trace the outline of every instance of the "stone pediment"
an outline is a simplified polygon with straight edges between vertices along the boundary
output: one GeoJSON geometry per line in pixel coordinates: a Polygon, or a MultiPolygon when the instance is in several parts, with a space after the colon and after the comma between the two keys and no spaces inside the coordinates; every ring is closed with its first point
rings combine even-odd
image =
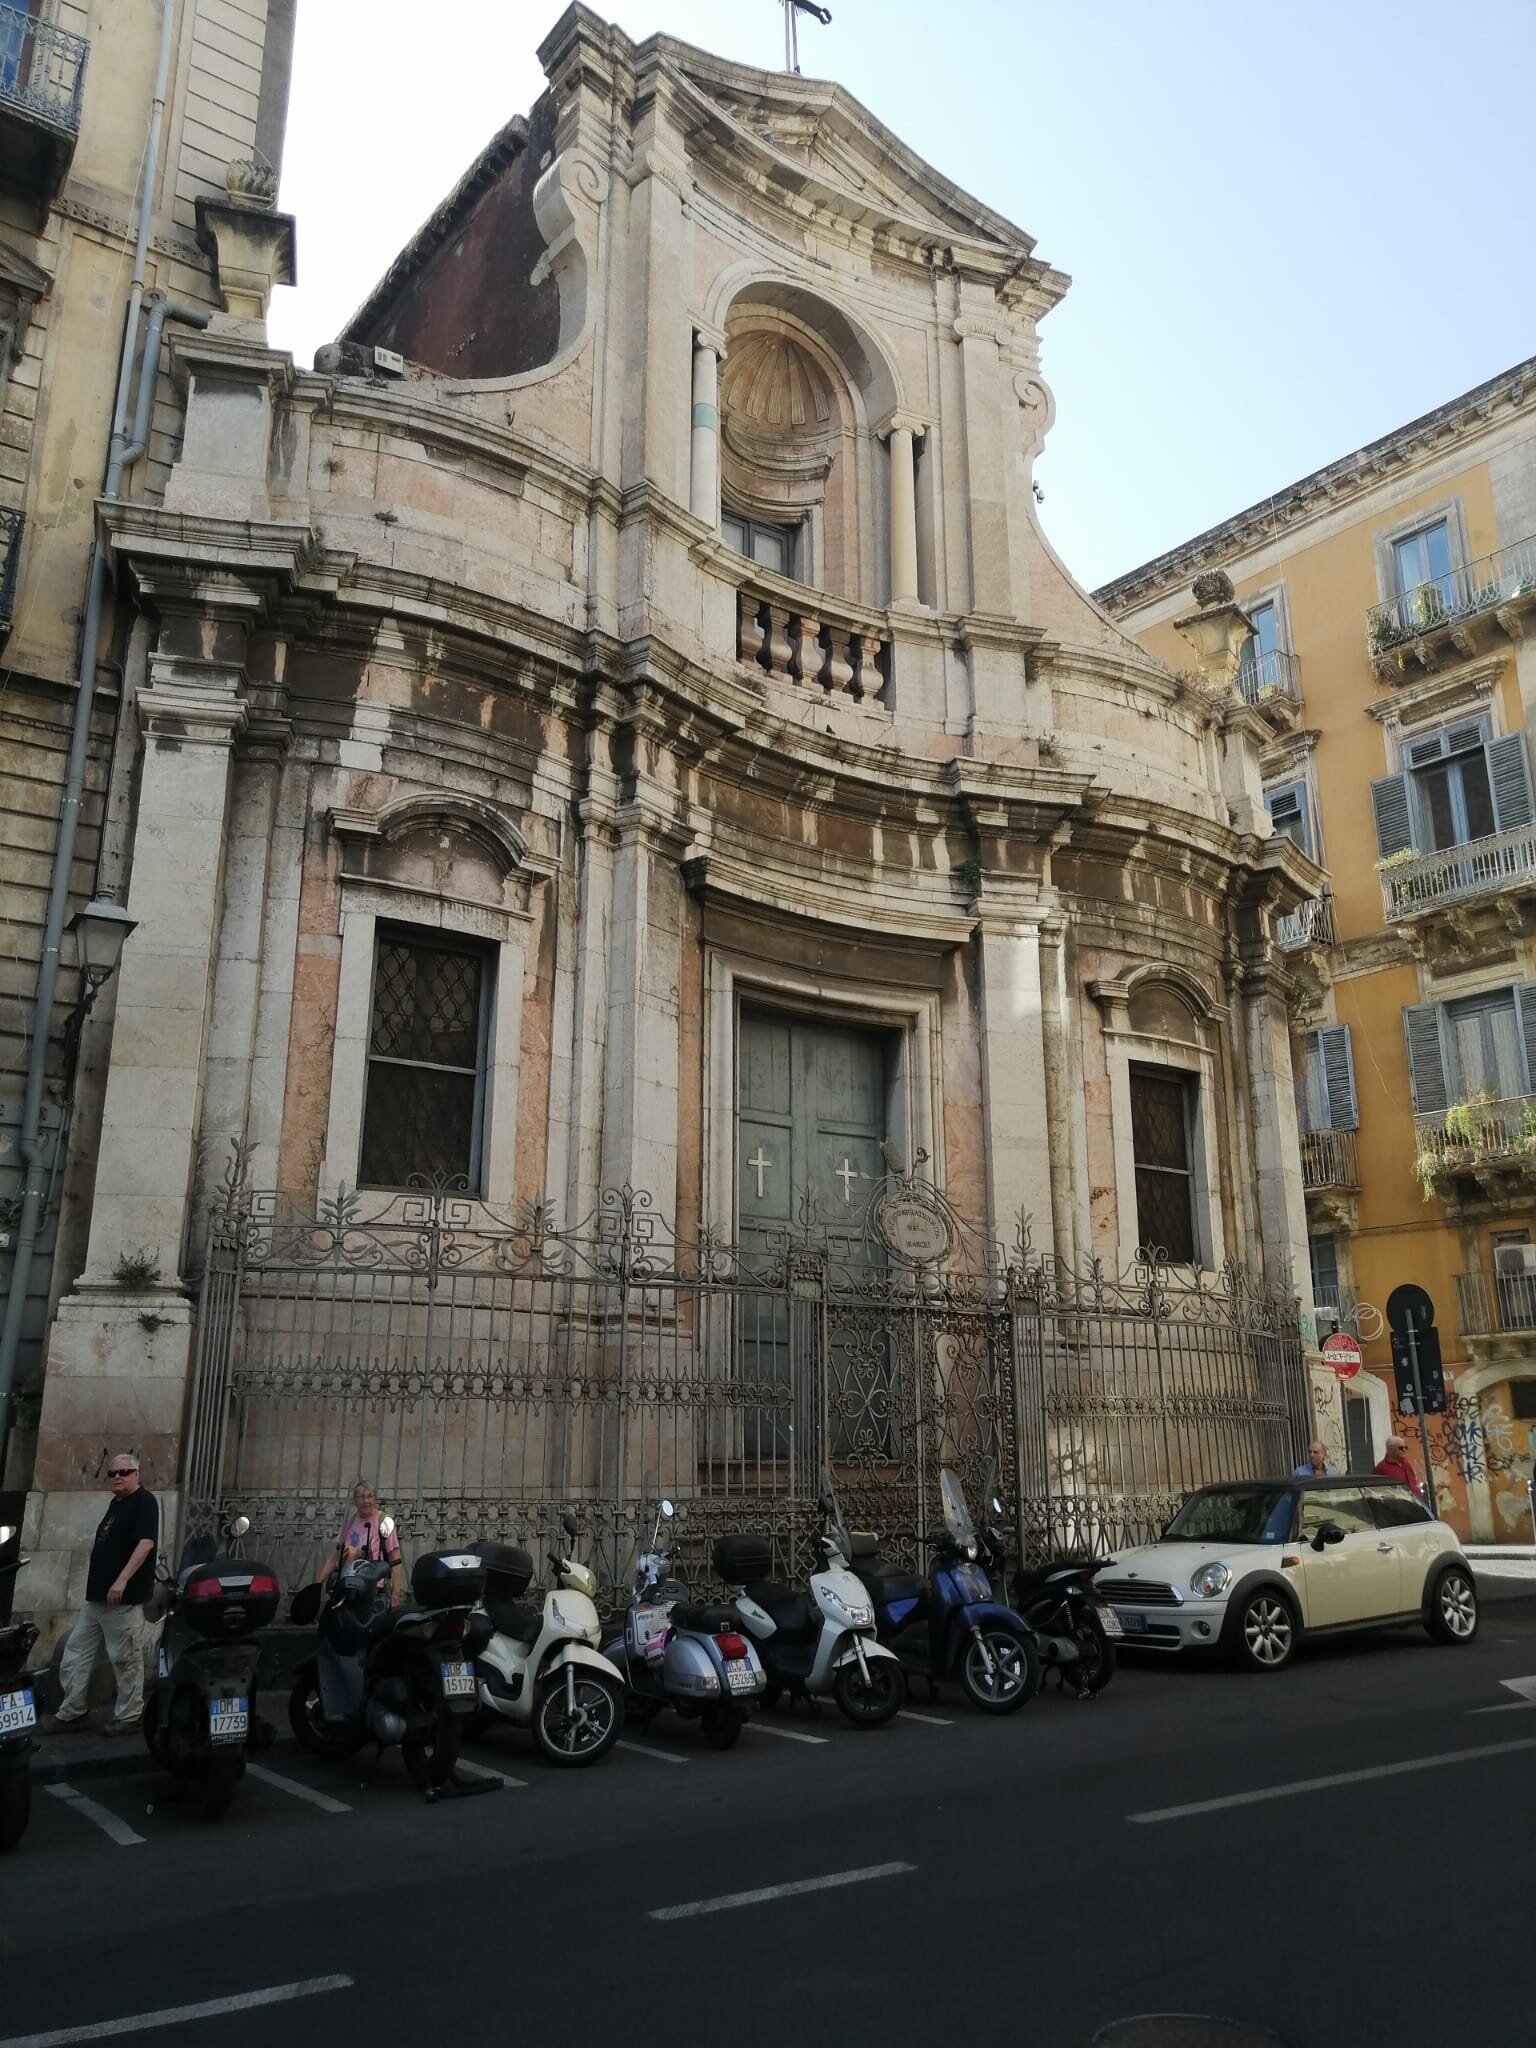
{"type": "MultiPolygon", "coordinates": [[[[929,166],[839,85],[731,64],[666,37],[652,45],[677,87],[690,153],[759,190],[868,230],[921,244],[941,243],[971,257],[990,251],[1013,266],[1033,255],[1034,239],[929,166]]],[[[1059,278],[1042,263],[1041,278],[1059,278]]]]}

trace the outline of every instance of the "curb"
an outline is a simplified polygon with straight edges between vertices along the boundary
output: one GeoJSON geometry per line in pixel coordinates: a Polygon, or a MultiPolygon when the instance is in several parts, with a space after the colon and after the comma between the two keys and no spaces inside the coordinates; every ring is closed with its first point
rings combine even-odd
{"type": "MultiPolygon", "coordinates": [[[[34,1785],[154,1775],[167,1784],[175,1782],[149,1754],[141,1732],[129,1736],[94,1739],[76,1734],[42,1738],[31,1759],[31,1774],[34,1785]]],[[[255,1754],[258,1762],[298,1752],[298,1744],[286,1728],[286,1695],[262,1696],[257,1708],[278,1730],[272,1746],[255,1754]]]]}

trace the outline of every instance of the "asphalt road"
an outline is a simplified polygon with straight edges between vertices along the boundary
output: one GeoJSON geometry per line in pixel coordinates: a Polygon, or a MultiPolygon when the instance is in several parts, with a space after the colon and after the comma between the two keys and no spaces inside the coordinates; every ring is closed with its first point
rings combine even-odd
{"type": "Polygon", "coordinates": [[[493,1737],[473,1758],[516,1781],[482,1797],[426,1806],[399,1765],[322,1767],[280,1746],[222,1823],[207,1825],[153,1773],[38,1789],[32,1832],[0,1869],[0,2048],[102,2038],[103,2023],[211,2002],[219,2009],[109,2037],[236,2048],[499,2036],[668,2043],[690,2035],[742,2044],[1051,2040],[1052,2048],[1085,2048],[1106,2025],[1144,2014],[1215,2014],[1303,2048],[1381,2039],[1401,2048],[1476,2040],[1536,2043],[1530,1960],[1531,1829],[1536,1816],[1536,1709],[1501,1681],[1536,1677],[1536,1601],[1488,1605],[1476,1645],[1440,1650],[1416,1634],[1322,1647],[1276,1677],[1155,1663],[1126,1666],[1098,1702],[1043,1695],[1018,1717],[996,1722],[914,1693],[909,1716],[876,1734],[849,1730],[833,1712],[770,1717],[722,1756],[669,1716],[594,1770],[556,1773],[516,1736],[493,1737]],[[228,2008],[219,2003],[296,1986],[280,2003],[228,2008]]]}

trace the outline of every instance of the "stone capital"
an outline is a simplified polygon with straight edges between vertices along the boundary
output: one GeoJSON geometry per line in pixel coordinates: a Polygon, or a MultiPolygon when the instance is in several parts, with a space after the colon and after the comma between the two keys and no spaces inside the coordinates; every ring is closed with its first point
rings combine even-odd
{"type": "Polygon", "coordinates": [[[1228,689],[1234,684],[1242,651],[1254,631],[1251,619],[1235,602],[1228,598],[1204,604],[1173,619],[1175,628],[1194,650],[1200,675],[1209,684],[1228,689]]]}
{"type": "Polygon", "coordinates": [[[929,430],[929,423],[913,412],[897,408],[893,410],[882,419],[875,429],[876,436],[883,440],[900,431],[907,431],[915,441],[923,438],[929,430]]]}
{"type": "Polygon", "coordinates": [[[952,331],[956,339],[962,342],[972,339],[991,340],[1001,349],[1011,338],[1011,331],[1006,321],[996,314],[962,313],[953,322],[952,331]]]}
{"type": "Polygon", "coordinates": [[[163,678],[157,663],[155,681],[137,695],[136,704],[142,730],[146,737],[215,748],[230,748],[245,728],[249,709],[230,684],[207,686],[183,680],[178,673],[163,678]]]}
{"type": "Polygon", "coordinates": [[[274,286],[296,283],[296,224],[294,218],[263,204],[215,199],[202,194],[195,202],[198,241],[213,260],[215,281],[224,312],[242,325],[262,326],[274,286]]]}

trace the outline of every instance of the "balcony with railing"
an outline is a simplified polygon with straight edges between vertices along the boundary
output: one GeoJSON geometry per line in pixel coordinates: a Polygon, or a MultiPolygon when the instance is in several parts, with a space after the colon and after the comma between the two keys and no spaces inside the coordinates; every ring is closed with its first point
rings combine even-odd
{"type": "Polygon", "coordinates": [[[1369,608],[1366,623],[1369,652],[1378,675],[1404,675],[1410,663],[1433,669],[1450,654],[1474,655],[1488,635],[1499,630],[1515,641],[1524,636],[1528,616],[1536,607],[1536,537],[1530,537],[1419,584],[1386,603],[1369,608]]]}
{"type": "Polygon", "coordinates": [[[1357,1151],[1356,1132],[1344,1129],[1323,1129],[1300,1132],[1304,1191],[1309,1193],[1333,1190],[1358,1191],[1360,1184],[1357,1151]]]}
{"type": "Polygon", "coordinates": [[[1454,1199],[1473,1197],[1497,1203],[1528,1200],[1536,1186],[1536,1095],[1497,1098],[1481,1093],[1440,1112],[1415,1115],[1416,1173],[1426,1193],[1454,1199]]]}
{"type": "Polygon", "coordinates": [[[1501,896],[1515,900],[1536,892],[1536,824],[1478,838],[1437,853],[1402,852],[1379,864],[1385,921],[1391,924],[1501,896]]]}
{"type": "Polygon", "coordinates": [[[1495,1273],[1491,1278],[1479,1270],[1455,1277],[1459,1322],[1463,1335],[1470,1339],[1503,1335],[1536,1336],[1536,1272],[1495,1273]]]}
{"type": "Polygon", "coordinates": [[[739,664],[772,681],[880,711],[891,677],[891,640],[882,615],[759,572],[741,580],[737,592],[736,659],[739,664]]]}
{"type": "Polygon", "coordinates": [[[1299,664],[1294,655],[1278,648],[1259,653],[1250,647],[1239,664],[1235,680],[1237,689],[1245,702],[1259,709],[1278,730],[1288,730],[1293,726],[1302,702],[1299,664]]]}
{"type": "Polygon", "coordinates": [[[1306,899],[1292,912],[1275,921],[1275,940],[1283,951],[1292,952],[1314,947],[1329,947],[1335,942],[1334,910],[1331,890],[1325,889],[1316,897],[1306,899]]]}
{"type": "Polygon", "coordinates": [[[71,161],[78,133],[89,46],[86,39],[38,18],[19,5],[0,4],[0,180],[46,202],[57,192],[71,161]]]}

